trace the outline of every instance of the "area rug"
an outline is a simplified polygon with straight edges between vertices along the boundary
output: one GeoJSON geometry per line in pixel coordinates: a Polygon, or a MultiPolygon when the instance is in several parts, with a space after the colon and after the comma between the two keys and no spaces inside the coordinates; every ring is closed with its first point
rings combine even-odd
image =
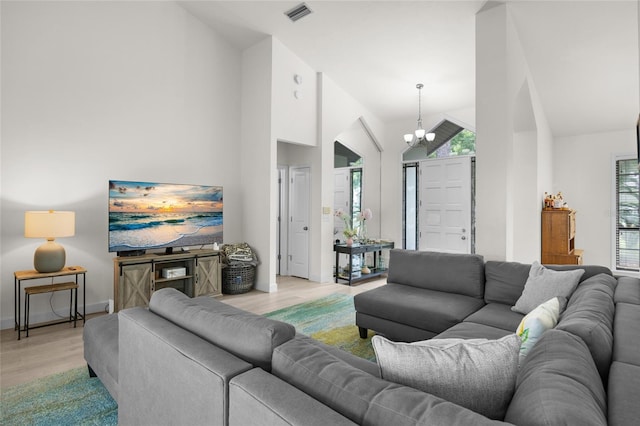
{"type": "Polygon", "coordinates": [[[2,391],[1,398],[0,425],[117,425],[117,405],[101,382],[96,378],[90,378],[86,367],[81,367],[24,384],[15,386],[2,391]]]}
{"type": "Polygon", "coordinates": [[[267,314],[265,316],[295,325],[297,331],[329,345],[334,346],[368,360],[375,361],[375,355],[371,343],[371,331],[366,339],[360,339],[358,328],[355,324],[355,310],[353,302],[353,296],[335,293],[325,297],[278,310],[267,314]]]}
{"type": "MultiPolygon", "coordinates": [[[[99,379],[89,377],[86,366],[2,390],[0,409],[0,425],[117,425],[117,405],[99,379]]],[[[355,312],[352,295],[332,294],[325,297],[278,310],[264,315],[271,318],[287,322],[295,326],[297,331],[366,359],[376,360],[370,341],[371,333],[367,339],[360,339],[355,321],[355,312]]]]}

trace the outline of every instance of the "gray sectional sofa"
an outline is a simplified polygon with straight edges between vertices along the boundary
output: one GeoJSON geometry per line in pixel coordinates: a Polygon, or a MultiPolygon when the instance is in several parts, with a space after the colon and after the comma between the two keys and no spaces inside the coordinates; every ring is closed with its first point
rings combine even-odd
{"type": "MultiPolygon", "coordinates": [[[[543,334],[519,369],[505,418],[492,419],[434,395],[382,379],[378,365],[298,334],[290,325],[245,312],[208,297],[191,299],[176,290],[166,289],[154,293],[149,309],[133,308],[87,321],[84,332],[85,357],[93,374],[99,377],[118,403],[119,424],[317,425],[482,425],[489,424],[550,425],[569,424],[592,425],[636,425],[640,415],[637,397],[640,393],[640,279],[612,276],[606,267],[584,266],[586,273],[568,301],[557,327],[543,334]]],[[[479,256],[392,250],[388,284],[356,296],[357,326],[400,340],[416,340],[451,337],[496,339],[513,333],[523,316],[509,309],[522,292],[531,265],[507,262],[486,262],[479,256]]]]}

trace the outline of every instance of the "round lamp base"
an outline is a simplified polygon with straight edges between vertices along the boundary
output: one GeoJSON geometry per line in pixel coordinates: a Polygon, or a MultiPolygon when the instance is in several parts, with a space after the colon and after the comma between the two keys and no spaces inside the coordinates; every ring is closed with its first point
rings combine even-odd
{"type": "Polygon", "coordinates": [[[64,268],[66,259],[65,249],[59,244],[53,241],[48,241],[42,245],[39,246],[34,255],[34,266],[37,271],[41,273],[56,272],[64,268]]]}

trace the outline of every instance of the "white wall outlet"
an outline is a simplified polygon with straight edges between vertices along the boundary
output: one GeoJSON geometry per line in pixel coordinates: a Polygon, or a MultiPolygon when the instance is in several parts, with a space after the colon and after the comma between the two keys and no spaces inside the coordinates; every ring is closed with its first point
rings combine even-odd
{"type": "Polygon", "coordinates": [[[109,299],[109,303],[108,312],[109,314],[113,314],[114,312],[114,301],[113,299],[109,299]]]}

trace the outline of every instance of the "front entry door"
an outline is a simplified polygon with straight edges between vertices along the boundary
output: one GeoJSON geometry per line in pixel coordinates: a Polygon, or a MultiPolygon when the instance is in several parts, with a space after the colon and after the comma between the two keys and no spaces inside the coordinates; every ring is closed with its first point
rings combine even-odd
{"type": "Polygon", "coordinates": [[[309,220],[310,187],[310,167],[292,167],[290,170],[290,209],[289,228],[289,271],[290,275],[308,279],[309,277],[309,220]]]}
{"type": "Polygon", "coordinates": [[[455,253],[471,253],[471,157],[451,157],[449,158],[424,160],[420,162],[420,225],[419,242],[420,250],[437,251],[455,253]]]}

